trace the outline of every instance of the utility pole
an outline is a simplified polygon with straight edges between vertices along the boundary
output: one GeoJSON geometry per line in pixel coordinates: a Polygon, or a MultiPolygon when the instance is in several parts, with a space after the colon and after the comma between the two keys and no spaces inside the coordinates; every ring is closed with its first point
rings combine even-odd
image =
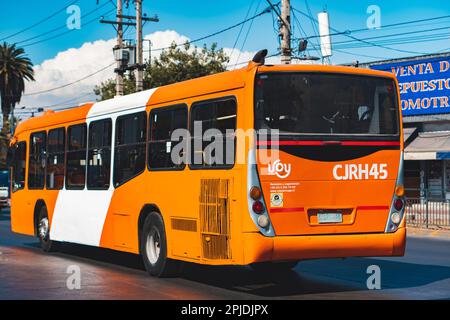
{"type": "MultiPolygon", "coordinates": [[[[123,46],[123,26],[122,21],[123,23],[122,17],[123,11],[122,4],[122,0],[117,0],[117,45],[116,47],[119,51],[123,46]]],[[[124,73],[122,70],[122,64],[120,60],[117,60],[116,79],[116,96],[123,96],[124,92],[123,85],[124,87],[124,81],[123,77],[124,73]]]]}
{"type": "Polygon", "coordinates": [[[280,35],[281,39],[281,64],[291,64],[291,56],[292,52],[291,45],[291,19],[290,14],[291,16],[290,10],[291,12],[290,0],[282,0],[281,3],[280,35]]]}
{"type": "Polygon", "coordinates": [[[122,96],[124,93],[124,75],[126,71],[136,70],[136,91],[143,91],[143,75],[145,67],[143,60],[143,38],[142,31],[144,22],[159,22],[158,16],[150,17],[142,14],[142,0],[135,0],[136,10],[136,16],[123,15],[122,0],[117,0],[117,11],[116,20],[106,20],[102,18],[100,21],[101,23],[113,25],[117,32],[117,44],[113,49],[117,65],[115,72],[117,74],[116,81],[116,96],[122,96]],[[136,45],[128,44],[123,40],[123,26],[132,27],[136,27],[136,45]],[[127,19],[129,21],[123,21],[123,19],[127,19]]]}
{"type": "Polygon", "coordinates": [[[136,71],[136,91],[143,91],[143,70],[144,66],[143,61],[143,46],[142,23],[142,0],[135,0],[136,8],[136,51],[137,57],[136,62],[137,66],[136,71]]]}

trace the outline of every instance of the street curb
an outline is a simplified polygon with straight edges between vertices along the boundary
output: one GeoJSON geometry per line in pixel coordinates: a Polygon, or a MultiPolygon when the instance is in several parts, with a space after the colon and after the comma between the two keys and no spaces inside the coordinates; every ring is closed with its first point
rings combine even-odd
{"type": "Polygon", "coordinates": [[[429,229],[413,227],[407,227],[407,235],[410,237],[422,237],[437,238],[450,241],[450,229],[429,229]]]}

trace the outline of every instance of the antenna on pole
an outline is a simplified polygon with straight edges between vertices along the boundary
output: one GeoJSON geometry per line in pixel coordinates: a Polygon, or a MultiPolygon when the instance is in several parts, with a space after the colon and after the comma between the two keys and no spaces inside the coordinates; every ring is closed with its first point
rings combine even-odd
{"type": "Polygon", "coordinates": [[[318,13],[318,17],[320,42],[321,51],[323,59],[322,58],[322,63],[328,65],[330,64],[330,58],[332,55],[332,49],[330,32],[329,23],[329,18],[328,13],[326,11],[318,13]]]}

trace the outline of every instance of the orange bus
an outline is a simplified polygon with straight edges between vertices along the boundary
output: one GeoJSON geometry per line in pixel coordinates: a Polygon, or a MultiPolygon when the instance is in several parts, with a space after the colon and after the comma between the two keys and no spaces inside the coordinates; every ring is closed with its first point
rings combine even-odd
{"type": "Polygon", "coordinates": [[[404,254],[406,233],[404,214],[403,161],[402,125],[397,81],[392,74],[358,68],[311,65],[267,65],[255,58],[247,67],[56,112],[51,111],[18,124],[11,144],[12,200],[11,224],[14,232],[38,237],[44,251],[54,250],[62,241],[140,254],[149,273],[155,276],[166,276],[177,272],[182,262],[216,265],[251,265],[256,269],[286,270],[304,259],[364,256],[400,256],[404,254]],[[210,158],[222,154],[226,161],[211,161],[206,151],[214,141],[226,142],[227,148],[217,147],[210,158]],[[249,133],[244,140],[238,137],[238,130],[249,133]]]}

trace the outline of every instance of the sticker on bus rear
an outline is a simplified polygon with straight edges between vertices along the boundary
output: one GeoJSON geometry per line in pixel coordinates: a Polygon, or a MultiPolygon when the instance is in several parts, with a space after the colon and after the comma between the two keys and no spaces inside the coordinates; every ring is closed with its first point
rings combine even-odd
{"type": "Polygon", "coordinates": [[[271,193],[270,202],[271,200],[271,207],[283,207],[283,193],[271,193]]]}
{"type": "Polygon", "coordinates": [[[333,175],[335,180],[368,180],[372,179],[379,180],[383,180],[387,179],[388,175],[387,164],[346,164],[345,165],[341,164],[335,165],[333,169],[333,175]]]}

